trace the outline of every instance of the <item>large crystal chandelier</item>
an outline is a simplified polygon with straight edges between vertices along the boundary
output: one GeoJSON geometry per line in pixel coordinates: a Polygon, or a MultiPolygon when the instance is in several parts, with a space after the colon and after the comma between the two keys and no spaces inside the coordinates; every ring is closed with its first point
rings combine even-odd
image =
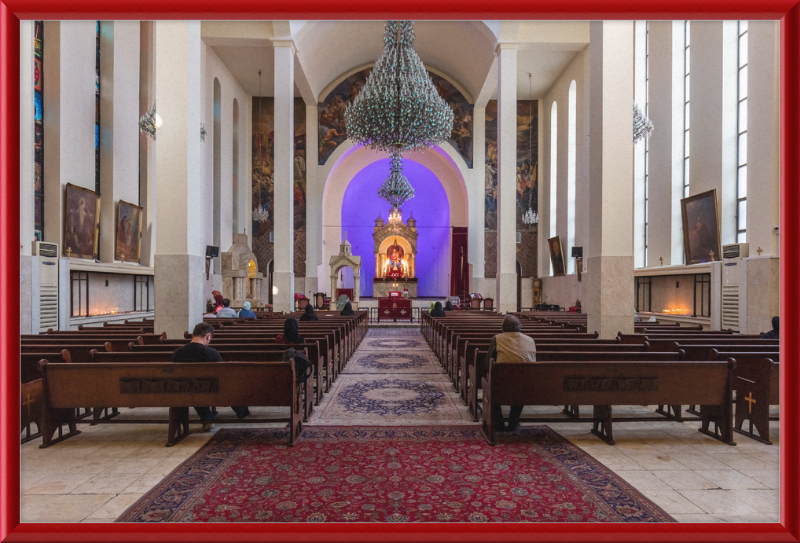
{"type": "Polygon", "coordinates": [[[414,48],[413,21],[387,21],[385,25],[384,48],[365,84],[345,113],[346,126],[348,137],[355,142],[376,149],[388,152],[430,148],[450,137],[454,117],[452,109],[438,93],[414,48]]]}
{"type": "Polygon", "coordinates": [[[390,174],[377,193],[383,198],[394,208],[400,209],[405,202],[415,196],[414,190],[402,172],[402,159],[399,149],[394,149],[392,158],[390,174]]]}
{"type": "Polygon", "coordinates": [[[645,138],[649,138],[654,129],[652,121],[643,113],[635,102],[633,104],[633,143],[635,144],[645,138]]]}

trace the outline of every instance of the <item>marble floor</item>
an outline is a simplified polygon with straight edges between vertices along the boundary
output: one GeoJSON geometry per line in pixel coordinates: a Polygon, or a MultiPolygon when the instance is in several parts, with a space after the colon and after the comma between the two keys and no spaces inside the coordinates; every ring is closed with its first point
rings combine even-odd
{"type": "MultiPolygon", "coordinates": [[[[656,422],[614,424],[615,447],[607,445],[589,432],[590,423],[553,423],[549,426],[617,473],[680,522],[778,522],[779,509],[779,453],[778,422],[771,423],[772,445],[763,444],[737,434],[737,446],[728,446],[697,432],[699,423],[656,422]]],[[[21,445],[21,520],[25,522],[110,522],[208,441],[214,432],[195,432],[171,448],[165,447],[166,425],[125,424],[121,425],[80,425],[81,434],[47,449],[39,449],[37,440],[21,445]]],[[[314,425],[372,425],[473,424],[466,410],[417,329],[373,328],[308,423],[314,425]]],[[[166,418],[166,409],[122,409],[120,418],[141,417],[166,418]]],[[[652,407],[615,408],[615,413],[652,413],[652,407]]],[[[255,416],[262,417],[276,414],[272,408],[251,408],[255,416]]],[[[540,408],[529,410],[536,413],[558,412],[558,408],[540,408]]],[[[221,408],[220,417],[233,418],[231,409],[221,408]]]]}

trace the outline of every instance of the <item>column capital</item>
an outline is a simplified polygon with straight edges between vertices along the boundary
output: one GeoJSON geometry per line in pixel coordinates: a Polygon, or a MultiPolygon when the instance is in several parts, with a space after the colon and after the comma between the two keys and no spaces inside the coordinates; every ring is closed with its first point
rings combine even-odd
{"type": "Polygon", "coordinates": [[[501,50],[519,50],[519,43],[505,42],[499,42],[496,46],[495,50],[495,54],[499,54],[501,50]]]}
{"type": "Polygon", "coordinates": [[[296,42],[292,39],[284,38],[270,38],[270,42],[271,41],[274,48],[284,47],[291,48],[292,52],[296,55],[298,51],[297,50],[296,42]]]}

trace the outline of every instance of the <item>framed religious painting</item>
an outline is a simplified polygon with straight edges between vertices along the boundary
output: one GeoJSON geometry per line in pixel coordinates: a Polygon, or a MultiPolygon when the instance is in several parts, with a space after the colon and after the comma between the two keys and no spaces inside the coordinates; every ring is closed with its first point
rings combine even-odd
{"type": "Polygon", "coordinates": [[[553,270],[553,276],[565,276],[565,271],[563,249],[559,235],[548,239],[548,242],[553,270]]]}
{"type": "Polygon", "coordinates": [[[99,214],[100,204],[100,198],[94,191],[67,183],[66,188],[64,219],[64,245],[63,254],[69,258],[73,257],[89,259],[97,259],[98,250],[99,214]]]}
{"type": "Polygon", "coordinates": [[[721,251],[719,234],[720,230],[719,215],[717,209],[716,190],[710,190],[681,200],[682,219],[683,229],[685,260],[686,264],[694,264],[721,260],[721,251]]]}
{"type": "Polygon", "coordinates": [[[118,207],[118,212],[116,224],[115,247],[115,260],[126,262],[139,262],[141,249],[141,229],[142,207],[120,200],[118,207]]]}

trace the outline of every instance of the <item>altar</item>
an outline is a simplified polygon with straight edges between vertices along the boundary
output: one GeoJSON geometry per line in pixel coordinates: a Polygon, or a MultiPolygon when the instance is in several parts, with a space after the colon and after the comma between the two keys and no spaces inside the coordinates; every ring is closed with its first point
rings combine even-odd
{"type": "Polygon", "coordinates": [[[418,280],[415,275],[416,269],[417,237],[416,221],[412,214],[404,224],[400,209],[393,207],[390,211],[387,224],[380,216],[375,220],[375,226],[373,234],[375,261],[375,275],[373,281],[373,298],[388,298],[392,292],[400,293],[394,298],[416,298],[418,294],[418,280]]]}
{"type": "Polygon", "coordinates": [[[412,320],[411,300],[400,296],[401,292],[393,291],[389,293],[389,296],[378,299],[378,323],[382,320],[401,321],[412,320]]]}

